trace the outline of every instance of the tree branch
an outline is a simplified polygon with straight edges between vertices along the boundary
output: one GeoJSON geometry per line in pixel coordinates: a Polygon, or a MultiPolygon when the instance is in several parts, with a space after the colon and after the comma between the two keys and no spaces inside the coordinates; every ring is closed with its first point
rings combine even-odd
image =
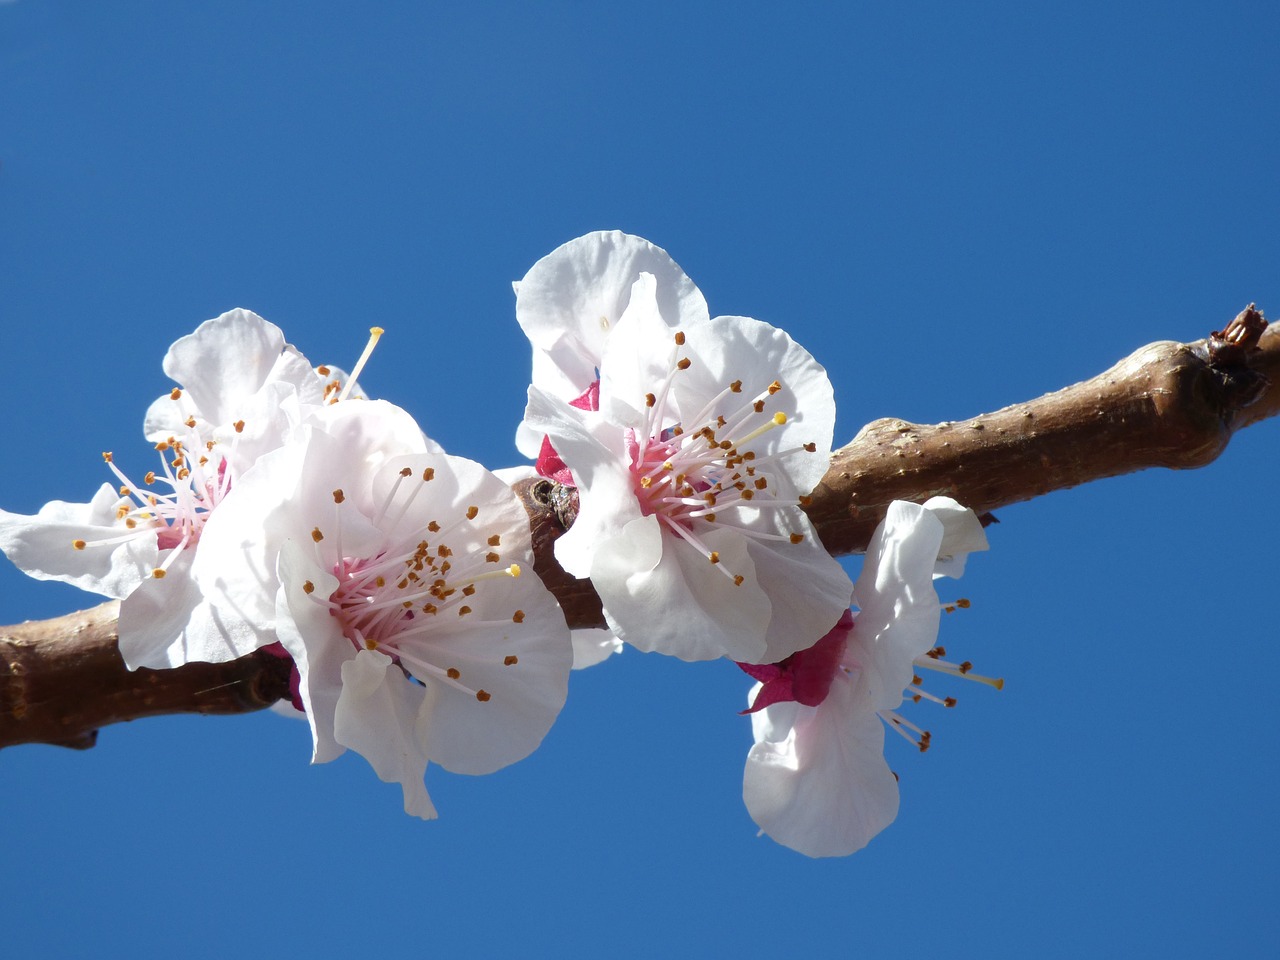
{"type": "MultiPolygon", "coordinates": [[[[1098,376],[1047,395],[965,421],[922,426],[891,418],[874,421],[832,457],[831,467],[805,507],[825,545],[836,555],[862,551],[892,500],[951,496],[980,514],[1056,490],[1153,467],[1184,469],[1204,466],[1220,456],[1235,431],[1280,413],[1280,331],[1250,305],[1223,330],[1194,343],[1157,342],[1142,348],[1098,376]]],[[[60,618],[0,629],[0,747],[33,741],[79,748],[93,746],[99,726],[140,717],[174,712],[235,713],[257,710],[288,696],[288,661],[260,653],[226,664],[192,664],[172,670],[126,670],[116,648],[116,603],[60,618]]],[[[513,486],[531,516],[536,572],[557,597],[572,627],[603,626],[600,602],[588,581],[571,579],[554,561],[553,542],[577,516],[576,491],[536,478],[513,486]]]]}

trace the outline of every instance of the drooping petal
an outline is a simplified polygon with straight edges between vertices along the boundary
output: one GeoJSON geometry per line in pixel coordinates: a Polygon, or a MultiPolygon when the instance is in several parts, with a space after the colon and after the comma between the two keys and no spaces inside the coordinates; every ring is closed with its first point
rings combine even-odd
{"type": "Polygon", "coordinates": [[[928,500],[922,505],[943,523],[944,533],[934,574],[935,578],[943,576],[958,578],[963,574],[968,554],[987,550],[989,546],[985,532],[980,521],[974,512],[951,498],[938,496],[928,500]]]}
{"type": "Polygon", "coordinates": [[[364,756],[383,782],[402,784],[405,813],[427,820],[435,819],[438,815],[423,783],[428,757],[419,739],[425,695],[422,688],[407,682],[391,658],[375,651],[364,650],[341,665],[341,691],[335,712],[335,734],[338,742],[364,756]]]}
{"type": "Polygon", "coordinates": [[[899,800],[897,783],[883,756],[884,728],[875,711],[857,703],[857,683],[848,676],[839,673],[825,702],[818,708],[787,704],[767,708],[763,714],[785,706],[796,711],[788,734],[780,740],[760,739],[750,750],[744,773],[743,794],[747,809],[762,831],[778,842],[810,857],[845,856],[858,850],[896,818],[899,800]]]}
{"type": "Polygon", "coordinates": [[[848,651],[863,669],[877,709],[891,709],[901,702],[902,690],[910,683],[913,673],[912,662],[934,646],[942,610],[931,582],[943,534],[943,523],[921,505],[894,500],[868,546],[862,572],[854,587],[854,602],[859,609],[848,651]]]}

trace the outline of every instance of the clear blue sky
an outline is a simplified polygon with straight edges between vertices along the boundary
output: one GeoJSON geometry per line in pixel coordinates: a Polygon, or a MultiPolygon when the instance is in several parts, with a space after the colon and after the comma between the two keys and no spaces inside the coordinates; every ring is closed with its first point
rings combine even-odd
{"type": "MultiPolygon", "coordinates": [[[[713,313],[752,315],[785,327],[830,369],[839,407],[838,440],[886,414],[924,422],[968,417],[1093,375],[1146,341],[1203,337],[1251,300],[1280,317],[1277,62],[1280,16],[1274,3],[518,4],[84,3],[22,0],[0,4],[0,322],[4,346],[1,505],[29,513],[49,498],[84,500],[105,478],[99,451],[146,460],[141,414],[166,385],[159,362],[170,341],[234,305],[263,313],[313,360],[350,364],[374,322],[388,329],[363,386],[408,408],[449,451],[506,466],[527,382],[528,348],[515,323],[510,283],[559,243],[593,229],[622,228],[665,246],[705,292],[713,313]]],[[[951,957],[1275,956],[1279,850],[1273,812],[1280,779],[1272,685],[1277,674],[1274,493],[1280,426],[1246,430],[1209,469],[1112,480],[1007,509],[958,589],[974,608],[944,620],[943,643],[1008,681],[1003,692],[962,688],[959,708],[931,718],[933,749],[923,757],[891,742],[904,800],[898,822],[854,858],[816,863],[758,838],[740,800],[746,678],[726,663],[689,666],[632,651],[574,679],[567,708],[538,754],[491,778],[428,775],[440,821],[416,822],[356,755],[312,769],[306,725],[271,716],[155,719],[106,730],[86,754],[35,745],[0,752],[0,916],[6,957],[93,958],[358,955],[651,957],[947,955],[951,957]]],[[[0,624],[68,612],[93,598],[0,567],[0,624]]]]}

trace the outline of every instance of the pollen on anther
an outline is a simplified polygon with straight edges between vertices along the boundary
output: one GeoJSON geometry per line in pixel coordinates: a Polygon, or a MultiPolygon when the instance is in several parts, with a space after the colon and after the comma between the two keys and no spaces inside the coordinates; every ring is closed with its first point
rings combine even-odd
{"type": "Polygon", "coordinates": [[[719,553],[713,550],[709,555],[709,559],[712,564],[718,564],[720,561],[719,553]]]}
{"type": "Polygon", "coordinates": [[[518,664],[518,657],[515,655],[507,655],[504,659],[503,663],[507,666],[514,665],[518,664]]]}
{"type": "Polygon", "coordinates": [[[743,575],[734,575],[733,581],[735,586],[741,586],[745,579],[743,575]]]}
{"type": "Polygon", "coordinates": [[[180,388],[175,387],[170,394],[170,400],[178,400],[182,396],[182,392],[180,388]]]}
{"type": "Polygon", "coordinates": [[[166,574],[165,569],[157,568],[152,571],[153,578],[158,579],[163,579],[166,574]]]}
{"type": "Polygon", "coordinates": [[[431,481],[434,477],[435,473],[434,468],[425,468],[423,472],[422,478],[424,482],[431,481]]]}
{"type": "Polygon", "coordinates": [[[804,539],[804,535],[799,533],[792,532],[789,537],[791,544],[797,544],[801,543],[804,539]]]}
{"type": "Polygon", "coordinates": [[[380,575],[375,578],[375,585],[379,588],[385,587],[386,583],[385,578],[380,575]]]}
{"type": "Polygon", "coordinates": [[[232,425],[236,433],[240,433],[243,432],[245,425],[245,420],[238,420],[232,425]]]}
{"type": "Polygon", "coordinates": [[[513,615],[512,619],[514,623],[523,623],[525,618],[525,614],[523,610],[516,610],[513,615]]]}
{"type": "Polygon", "coordinates": [[[474,520],[478,514],[478,506],[472,505],[467,507],[466,516],[467,520],[474,520]]]}
{"type": "Polygon", "coordinates": [[[447,668],[446,675],[451,679],[456,680],[460,678],[460,671],[456,668],[447,668]]]}
{"type": "Polygon", "coordinates": [[[485,690],[481,689],[476,692],[476,699],[481,702],[486,702],[491,699],[491,695],[485,690]]]}
{"type": "Polygon", "coordinates": [[[314,542],[318,543],[324,539],[324,535],[323,534],[318,527],[315,527],[311,533],[311,536],[314,542]]]}
{"type": "Polygon", "coordinates": [[[103,460],[108,463],[111,463],[113,457],[112,453],[108,451],[103,451],[102,456],[103,460]]]}
{"type": "Polygon", "coordinates": [[[334,490],[332,494],[335,503],[339,504],[343,503],[345,499],[345,495],[343,490],[339,488],[334,490]]]}
{"type": "Polygon", "coordinates": [[[81,539],[74,540],[72,545],[75,550],[80,551],[86,549],[87,544],[85,540],[81,539]]]}
{"type": "Polygon", "coordinates": [[[194,428],[197,422],[194,417],[190,417],[183,423],[189,428],[194,428]]]}
{"type": "Polygon", "coordinates": [[[687,370],[691,365],[691,360],[688,358],[683,358],[678,361],[676,366],[680,370],[687,370]]]}
{"type": "Polygon", "coordinates": [[[782,386],[779,381],[775,380],[770,385],[768,388],[768,392],[771,396],[782,390],[782,386]]]}
{"type": "Polygon", "coordinates": [[[306,580],[303,585],[303,592],[308,595],[314,592],[315,588],[314,584],[311,580],[306,580]]]}

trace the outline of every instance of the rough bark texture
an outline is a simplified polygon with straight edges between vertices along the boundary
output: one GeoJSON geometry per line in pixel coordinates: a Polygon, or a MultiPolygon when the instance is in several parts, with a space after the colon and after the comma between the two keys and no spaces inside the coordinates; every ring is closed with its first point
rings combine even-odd
{"type": "MultiPolygon", "coordinates": [[[[966,421],[923,426],[889,418],[868,424],[850,444],[834,453],[831,467],[806,508],[827,548],[837,555],[860,552],[892,500],[949,495],[980,513],[1086,482],[1154,467],[1185,469],[1207,465],[1223,451],[1235,431],[1280,413],[1280,328],[1269,328],[1251,304],[1223,330],[1195,343],[1160,342],[1145,346],[1096,378],[966,421]]],[[[223,665],[194,664],[168,671],[127,671],[116,649],[115,603],[61,618],[0,629],[0,746],[36,742],[83,748],[93,745],[98,727],[138,717],[174,712],[235,713],[259,709],[288,696],[288,662],[262,653],[223,665]]],[[[536,555],[535,571],[558,598],[571,627],[603,625],[600,602],[588,582],[568,577],[554,560],[553,540],[571,524],[577,509],[576,492],[545,480],[526,480],[514,485],[530,516],[536,555]]]]}

